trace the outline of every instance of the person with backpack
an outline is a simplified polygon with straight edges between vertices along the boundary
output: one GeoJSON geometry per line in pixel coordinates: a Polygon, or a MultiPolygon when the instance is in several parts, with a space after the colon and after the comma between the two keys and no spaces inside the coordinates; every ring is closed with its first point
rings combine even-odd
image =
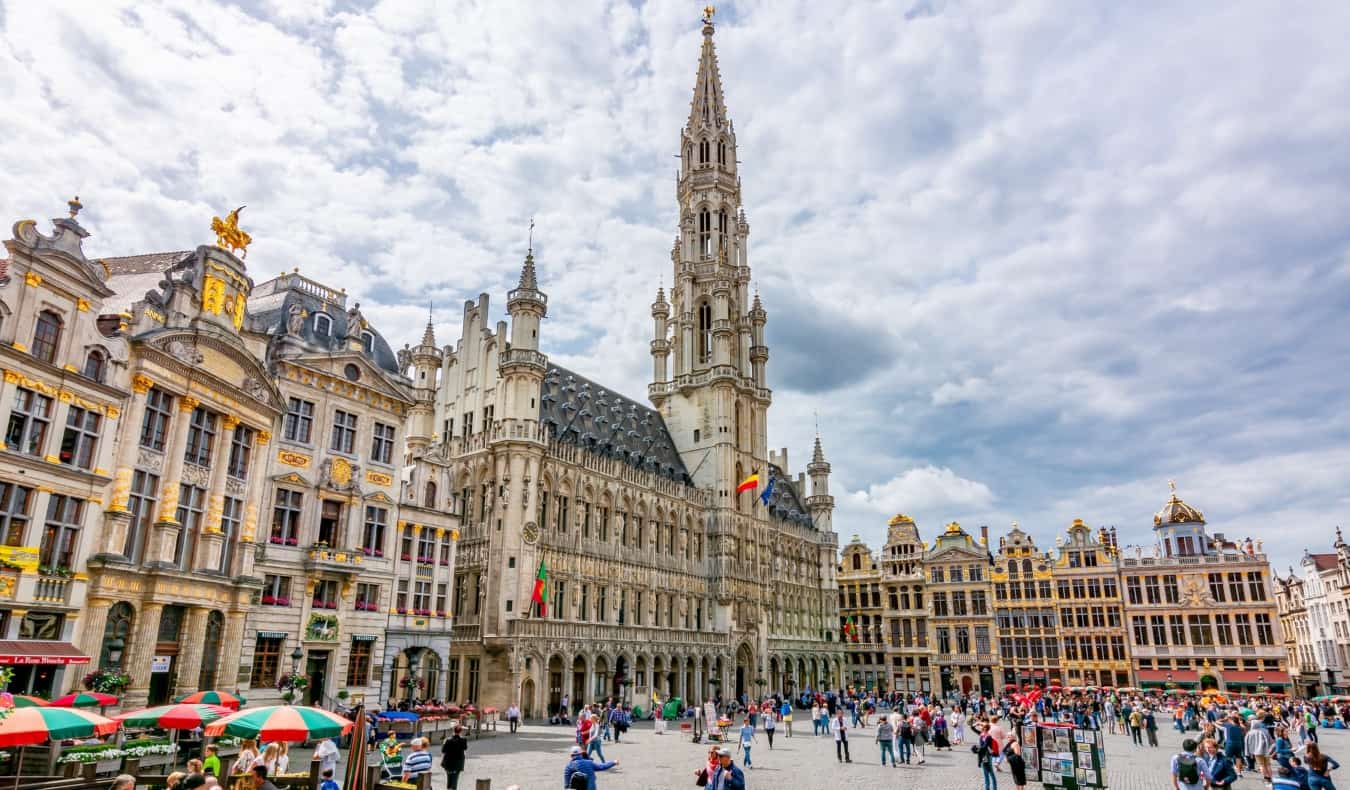
{"type": "Polygon", "coordinates": [[[899,761],[910,765],[914,749],[914,731],[912,721],[908,716],[901,716],[898,733],[896,733],[899,761]]]}
{"type": "Polygon", "coordinates": [[[1143,714],[1137,709],[1133,709],[1129,714],[1127,721],[1132,739],[1132,745],[1138,747],[1143,747],[1142,735],[1143,731],[1143,714]]]}
{"type": "Polygon", "coordinates": [[[1204,790],[1204,783],[1196,751],[1198,744],[1194,739],[1187,738],[1182,742],[1181,751],[1173,756],[1171,760],[1171,773],[1173,790],[1204,790]]]}
{"type": "Polygon", "coordinates": [[[596,764],[584,752],[581,746],[572,746],[570,759],[564,770],[564,787],[568,790],[596,790],[597,786],[595,774],[600,771],[608,770],[618,765],[618,761],[604,761],[596,764]]]}
{"type": "Polygon", "coordinates": [[[994,762],[997,746],[997,742],[990,734],[987,727],[979,735],[978,742],[971,747],[977,758],[977,763],[981,770],[984,782],[984,790],[997,790],[997,780],[994,769],[994,762]]]}

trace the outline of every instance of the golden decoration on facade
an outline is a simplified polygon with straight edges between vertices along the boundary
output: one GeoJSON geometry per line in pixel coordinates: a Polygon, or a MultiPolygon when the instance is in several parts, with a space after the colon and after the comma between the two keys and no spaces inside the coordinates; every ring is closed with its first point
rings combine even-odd
{"type": "Polygon", "coordinates": [[[715,14],[715,7],[709,3],[704,9],[703,23],[710,25],[715,14]]]}
{"type": "Polygon", "coordinates": [[[32,287],[37,287],[41,285],[44,279],[38,274],[30,271],[25,276],[25,285],[32,287]]]}
{"type": "Polygon", "coordinates": [[[960,524],[956,520],[946,525],[945,532],[946,535],[958,535],[962,532],[960,524]]]}
{"type": "Polygon", "coordinates": [[[81,312],[88,312],[91,308],[90,300],[80,297],[82,298],[77,298],[76,303],[77,310],[81,312]]]}
{"type": "Polygon", "coordinates": [[[258,444],[263,445],[268,444],[273,436],[270,431],[263,430],[258,432],[257,439],[258,444]]]}
{"type": "Polygon", "coordinates": [[[901,524],[913,524],[914,522],[913,518],[906,514],[900,513],[892,517],[888,522],[888,526],[897,526],[901,524]]]}
{"type": "Polygon", "coordinates": [[[218,315],[222,313],[225,303],[225,289],[226,283],[221,279],[207,274],[203,279],[201,302],[203,311],[218,315]]]}
{"type": "Polygon", "coordinates": [[[307,468],[311,462],[311,457],[300,453],[286,450],[279,450],[277,456],[278,461],[289,466],[301,468],[307,468]]]}
{"type": "Polygon", "coordinates": [[[190,396],[183,396],[179,402],[179,410],[182,412],[191,412],[197,408],[200,404],[200,400],[190,396]]]}
{"type": "Polygon", "coordinates": [[[241,206],[228,213],[224,221],[217,217],[212,217],[211,228],[217,237],[215,246],[233,252],[242,252],[240,258],[246,258],[247,248],[251,242],[251,236],[239,228],[238,222],[239,214],[246,206],[241,206]]]}
{"type": "Polygon", "coordinates": [[[392,485],[393,479],[391,475],[384,473],[371,470],[366,472],[366,480],[374,485],[387,486],[392,485]]]}

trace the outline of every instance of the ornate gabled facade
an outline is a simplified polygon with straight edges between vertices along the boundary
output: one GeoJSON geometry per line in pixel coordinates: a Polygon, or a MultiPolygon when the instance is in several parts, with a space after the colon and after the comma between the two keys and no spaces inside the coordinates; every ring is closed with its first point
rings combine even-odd
{"type": "Polygon", "coordinates": [[[1059,679],[1059,645],[1054,590],[1051,577],[1052,559],[1037,549],[1033,539],[1014,523],[1010,532],[999,540],[999,549],[994,558],[990,576],[993,591],[995,622],[1003,674],[1003,686],[1047,685],[1050,681],[1059,679]]]}
{"type": "Polygon", "coordinates": [[[927,574],[926,588],[932,609],[937,668],[941,694],[976,691],[988,695],[995,693],[995,671],[1000,663],[994,645],[994,619],[989,600],[992,559],[988,549],[987,527],[983,527],[978,542],[955,522],[951,522],[924,556],[924,567],[927,574]]]}
{"type": "Polygon", "coordinates": [[[70,202],[70,216],[53,220],[52,235],[43,234],[31,219],[18,222],[5,246],[10,257],[0,265],[0,363],[4,373],[0,396],[0,416],[6,431],[0,439],[0,522],[5,553],[0,556],[0,639],[5,639],[0,664],[14,665],[13,692],[45,695],[63,692],[81,677],[91,654],[73,644],[101,615],[101,601],[90,595],[86,561],[96,551],[102,524],[112,510],[105,498],[116,465],[114,436],[126,419],[121,410],[128,388],[128,350],[125,338],[103,330],[98,321],[105,300],[113,295],[106,266],[85,257],[81,244],[88,234],[75,217],[81,207],[77,198],[70,202]]]}
{"type": "Polygon", "coordinates": [[[1268,562],[1259,541],[1230,542],[1221,533],[1208,534],[1203,514],[1180,499],[1173,488],[1172,495],[1153,519],[1156,542],[1146,557],[1141,546],[1123,554],[1120,571],[1125,594],[1125,614],[1130,624],[1130,654],[1137,684],[1143,685],[1175,684],[1179,687],[1250,691],[1263,686],[1282,691],[1290,683],[1268,562]]]}
{"type": "Polygon", "coordinates": [[[1062,649],[1062,660],[1056,662],[1055,672],[1064,685],[1129,686],[1132,680],[1119,577],[1119,557],[1114,530],[1099,529],[1096,533],[1080,519],[1075,519],[1064,534],[1056,539],[1058,554],[1052,568],[1058,614],[1058,627],[1062,649]]]}
{"type": "Polygon", "coordinates": [[[1309,635],[1307,610],[1304,598],[1304,580],[1290,568],[1286,577],[1275,577],[1275,597],[1288,668],[1291,675],[1294,694],[1309,697],[1318,696],[1321,680],[1309,635]]]}
{"type": "Polygon", "coordinates": [[[914,519],[906,515],[898,514],[888,521],[887,538],[882,550],[881,565],[881,580],[885,597],[885,634],[890,668],[887,687],[910,693],[929,693],[932,689],[932,671],[935,655],[930,635],[930,610],[925,601],[925,579],[923,561],[926,544],[921,541],[914,519]]]}
{"type": "Polygon", "coordinates": [[[855,534],[852,541],[843,548],[837,576],[839,602],[840,638],[844,645],[848,663],[845,674],[846,681],[855,687],[868,689],[889,688],[883,613],[884,607],[881,585],[881,569],[868,548],[855,534]]]}
{"type": "Polygon", "coordinates": [[[534,716],[557,707],[565,695],[575,702],[608,696],[647,700],[653,693],[690,699],[756,693],[778,677],[783,690],[839,681],[843,649],[834,641],[837,606],[834,584],[837,544],[830,521],[829,468],[819,444],[805,474],[790,478],[787,452],[768,452],[765,310],[749,293],[748,226],[741,204],[735,137],[724,103],[710,20],[703,26],[703,46],[689,120],[681,133],[680,230],[672,254],[670,302],[662,289],[652,307],[655,333],[649,408],[550,360],[539,348],[548,305],[531,249],[506,305],[510,321],[488,326],[489,297],[465,304],[461,340],[442,352],[431,419],[438,433],[424,446],[409,442],[413,461],[439,490],[449,492],[462,521],[451,668],[464,682],[457,696],[500,705],[516,699],[534,716]],[[547,574],[547,606],[533,606],[531,595],[539,575],[547,574]],[[762,488],[737,496],[737,483],[758,472],[762,488]],[[772,482],[766,504],[754,496],[772,482]]]}
{"type": "Polygon", "coordinates": [[[285,403],[263,361],[266,342],[248,331],[246,304],[253,286],[241,260],[218,247],[202,246],[191,252],[109,259],[110,285],[118,294],[118,331],[131,348],[128,373],[132,391],[117,438],[116,477],[98,550],[90,564],[92,608],[84,633],[85,647],[100,655],[106,668],[117,651],[131,680],[125,704],[161,703],[189,690],[235,684],[248,613],[258,586],[253,576],[253,548],[273,429],[285,403]]]}

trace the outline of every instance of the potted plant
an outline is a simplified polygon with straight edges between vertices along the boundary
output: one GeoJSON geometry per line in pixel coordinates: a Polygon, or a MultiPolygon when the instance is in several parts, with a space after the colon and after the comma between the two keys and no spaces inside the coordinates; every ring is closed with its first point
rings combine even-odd
{"type": "Polygon", "coordinates": [[[87,690],[108,694],[118,694],[130,684],[132,678],[125,673],[103,669],[99,669],[89,673],[82,679],[82,683],[87,690]]]}
{"type": "Polygon", "coordinates": [[[348,690],[344,689],[340,689],[336,694],[336,698],[343,701],[347,700],[350,696],[348,690]]]}

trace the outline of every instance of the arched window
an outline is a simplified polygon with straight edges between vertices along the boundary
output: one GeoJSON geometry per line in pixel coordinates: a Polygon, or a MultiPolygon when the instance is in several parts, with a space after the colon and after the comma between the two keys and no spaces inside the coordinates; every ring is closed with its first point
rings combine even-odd
{"type": "Polygon", "coordinates": [[[686,171],[692,163],[693,157],[693,149],[692,145],[686,145],[684,152],[683,165],[686,171]]]}
{"type": "Polygon", "coordinates": [[[36,358],[50,363],[55,361],[57,349],[60,339],[63,323],[62,318],[55,311],[45,310],[38,315],[35,327],[32,348],[32,355],[36,358]]]}
{"type": "Polygon", "coordinates": [[[124,602],[118,602],[109,609],[105,625],[105,631],[98,666],[102,669],[120,668],[125,665],[126,651],[131,647],[130,642],[131,633],[135,618],[135,611],[131,604],[124,602]]]}
{"type": "Polygon", "coordinates": [[[710,304],[706,300],[700,303],[698,314],[699,328],[699,362],[705,362],[710,359],[712,347],[712,324],[710,304]]]}
{"type": "Polygon", "coordinates": [[[327,337],[331,336],[332,328],[332,321],[330,317],[323,313],[319,312],[314,314],[313,330],[316,335],[327,337]]]}
{"type": "MultiPolygon", "coordinates": [[[[735,467],[735,477],[733,482],[738,485],[745,477],[742,464],[738,461],[735,467]]],[[[735,494],[735,501],[734,499],[735,510],[739,512],[741,509],[742,496],[739,494],[735,494]]]]}
{"type": "Polygon", "coordinates": [[[94,349],[89,351],[85,361],[83,373],[84,376],[100,383],[104,381],[106,373],[107,358],[103,351],[99,349],[94,349]]]}
{"type": "Polygon", "coordinates": [[[437,498],[437,487],[434,481],[429,481],[425,484],[424,497],[424,507],[433,508],[436,506],[437,498]]]}
{"type": "Polygon", "coordinates": [[[365,353],[369,354],[373,353],[374,337],[373,333],[366,331],[362,331],[361,336],[361,342],[365,353]]]}
{"type": "Polygon", "coordinates": [[[852,556],[852,570],[861,570],[861,559],[859,554],[855,553],[852,556]]]}
{"type": "Polygon", "coordinates": [[[1033,563],[1031,559],[1024,559],[1022,562],[1023,571],[1025,575],[1031,575],[1033,572],[1033,563]]]}
{"type": "Polygon", "coordinates": [[[699,249],[703,257],[708,257],[712,255],[711,234],[712,222],[711,217],[711,213],[705,208],[700,210],[699,217],[699,249]]]}
{"type": "Polygon", "coordinates": [[[726,155],[726,145],[724,141],[719,141],[718,144],[717,160],[719,164],[727,164],[726,155]]]}
{"type": "Polygon", "coordinates": [[[1016,560],[1009,560],[1008,565],[1008,575],[1011,577],[1018,577],[1018,566],[1016,560]]]}
{"type": "Polygon", "coordinates": [[[217,685],[218,670],[220,662],[220,645],[223,638],[224,622],[223,614],[217,610],[212,610],[208,615],[205,632],[203,636],[203,649],[197,689],[214,689],[217,685]]]}
{"type": "Polygon", "coordinates": [[[710,142],[706,139],[700,142],[700,163],[704,164],[709,162],[711,157],[711,149],[710,142]]]}

